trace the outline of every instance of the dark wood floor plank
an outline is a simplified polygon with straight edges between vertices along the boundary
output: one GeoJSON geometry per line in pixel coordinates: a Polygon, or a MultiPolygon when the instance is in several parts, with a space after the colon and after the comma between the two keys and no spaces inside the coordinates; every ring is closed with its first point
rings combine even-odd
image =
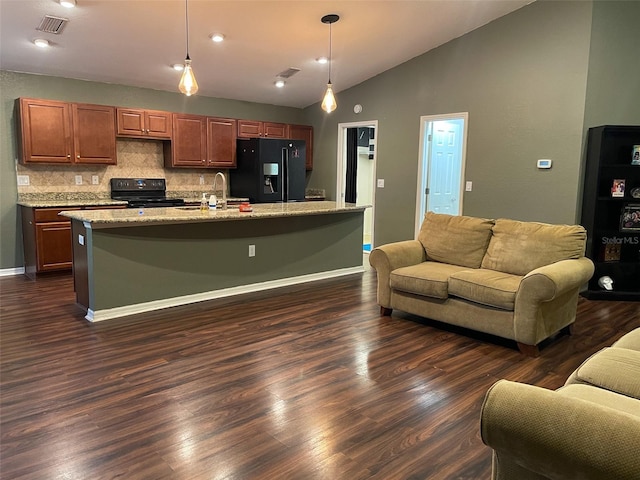
{"type": "Polygon", "coordinates": [[[375,299],[375,272],[173,308],[94,324],[87,322],[75,302],[70,276],[44,276],[33,282],[21,276],[0,278],[0,477],[4,479],[305,479],[489,479],[491,464],[490,450],[482,444],[479,433],[479,412],[485,392],[500,377],[556,389],[585,358],[640,325],[640,303],[581,301],[573,335],[560,335],[543,345],[539,358],[523,357],[514,343],[395,311],[391,317],[381,317],[375,299]]]}

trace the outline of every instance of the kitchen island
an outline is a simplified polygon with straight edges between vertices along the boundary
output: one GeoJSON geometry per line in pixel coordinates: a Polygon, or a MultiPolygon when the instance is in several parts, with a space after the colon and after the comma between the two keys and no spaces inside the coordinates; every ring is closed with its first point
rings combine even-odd
{"type": "Polygon", "coordinates": [[[65,211],[60,214],[72,220],[74,286],[78,304],[87,310],[86,318],[92,322],[222,297],[356,273],[363,271],[362,260],[363,216],[366,207],[326,201],[313,202],[261,204],[252,205],[253,212],[241,212],[236,208],[201,212],[198,207],[184,207],[83,211],[65,211]]]}

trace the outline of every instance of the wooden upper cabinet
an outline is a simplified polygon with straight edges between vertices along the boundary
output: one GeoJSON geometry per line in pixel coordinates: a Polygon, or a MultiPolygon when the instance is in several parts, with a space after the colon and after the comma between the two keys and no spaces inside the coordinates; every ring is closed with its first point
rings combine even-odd
{"type": "Polygon", "coordinates": [[[255,138],[259,137],[280,138],[287,138],[287,124],[271,122],[266,122],[250,120],[237,120],[237,138],[255,138]]]}
{"type": "Polygon", "coordinates": [[[172,113],[164,111],[136,109],[117,108],[117,135],[125,137],[144,138],[170,139],[172,135],[172,113]]]}
{"type": "Polygon", "coordinates": [[[100,164],[110,164],[115,165],[117,161],[115,127],[115,108],[109,106],[82,104],[72,104],[72,109],[74,133],[74,143],[75,163],[100,164]]]}
{"type": "Polygon", "coordinates": [[[235,119],[208,117],[207,120],[207,163],[209,167],[230,168],[236,168],[236,123],[235,119]]]}
{"type": "Polygon", "coordinates": [[[107,106],[71,103],[45,100],[20,98],[21,163],[75,163],[116,164],[115,115],[115,108],[107,106]]]}
{"type": "Polygon", "coordinates": [[[72,163],[72,124],[71,107],[69,103],[56,101],[23,98],[19,99],[20,117],[21,154],[20,159],[22,163],[72,163]]]}
{"type": "Polygon", "coordinates": [[[165,166],[174,167],[207,167],[207,117],[203,116],[186,114],[173,114],[173,131],[172,142],[164,142],[164,148],[165,166]]]}
{"type": "Polygon", "coordinates": [[[263,122],[263,136],[271,138],[287,138],[287,133],[288,127],[286,124],[269,122],[263,122]]]}
{"type": "Polygon", "coordinates": [[[291,139],[302,140],[306,141],[306,170],[313,170],[313,127],[308,125],[289,125],[287,137],[291,139]]]}

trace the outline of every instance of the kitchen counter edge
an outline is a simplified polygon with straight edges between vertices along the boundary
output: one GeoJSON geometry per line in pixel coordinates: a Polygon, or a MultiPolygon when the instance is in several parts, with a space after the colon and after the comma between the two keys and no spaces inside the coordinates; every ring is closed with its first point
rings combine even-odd
{"type": "Polygon", "coordinates": [[[63,211],[59,214],[71,219],[84,222],[87,227],[95,229],[155,225],[187,223],[199,223],[221,221],[255,219],[278,217],[331,214],[364,211],[370,205],[341,204],[331,201],[280,203],[252,204],[253,212],[240,212],[236,207],[225,210],[217,209],[204,212],[188,207],[135,208],[111,210],[99,210],[63,211]]]}

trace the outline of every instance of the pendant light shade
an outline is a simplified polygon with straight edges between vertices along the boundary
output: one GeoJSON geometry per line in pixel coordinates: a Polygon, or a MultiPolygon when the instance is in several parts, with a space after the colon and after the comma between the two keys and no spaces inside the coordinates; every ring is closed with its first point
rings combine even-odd
{"type": "Polygon", "coordinates": [[[198,91],[198,85],[193,72],[191,65],[191,61],[187,55],[185,63],[183,72],[178,86],[179,90],[187,96],[190,96],[198,91]]]}
{"type": "Polygon", "coordinates": [[[190,96],[198,92],[198,85],[191,66],[191,60],[189,54],[189,34],[188,11],[188,0],[185,0],[185,12],[186,34],[186,55],[184,68],[178,87],[180,92],[184,93],[186,96],[190,96]]]}
{"type": "Polygon", "coordinates": [[[326,91],[321,105],[323,110],[329,114],[337,108],[337,103],[333,92],[331,80],[332,49],[332,44],[331,25],[339,20],[339,16],[335,14],[328,14],[321,18],[322,23],[329,24],[330,28],[329,43],[329,55],[328,59],[329,69],[329,76],[326,91]]]}
{"type": "Polygon", "coordinates": [[[325,112],[330,113],[336,109],[337,105],[334,94],[332,88],[332,83],[327,83],[327,89],[324,96],[322,103],[322,108],[325,112]]]}

